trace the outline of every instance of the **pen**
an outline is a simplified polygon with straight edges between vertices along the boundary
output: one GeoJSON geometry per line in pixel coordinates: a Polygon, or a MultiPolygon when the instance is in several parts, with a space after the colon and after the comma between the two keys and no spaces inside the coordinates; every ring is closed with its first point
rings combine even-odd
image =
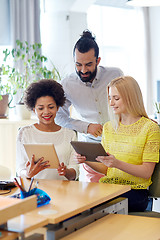
{"type": "Polygon", "coordinates": [[[30,185],[28,192],[30,191],[34,180],[34,177],[32,177],[30,185]]]}
{"type": "Polygon", "coordinates": [[[25,191],[23,187],[19,184],[16,178],[14,178],[15,182],[15,184],[21,191],[25,191]]]}

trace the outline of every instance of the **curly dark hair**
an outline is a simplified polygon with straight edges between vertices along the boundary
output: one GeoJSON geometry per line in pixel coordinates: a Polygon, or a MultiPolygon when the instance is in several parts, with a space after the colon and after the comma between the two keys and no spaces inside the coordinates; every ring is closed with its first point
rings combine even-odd
{"type": "Polygon", "coordinates": [[[64,92],[62,85],[54,80],[50,79],[43,79],[36,82],[34,82],[29,85],[24,94],[24,102],[28,109],[31,110],[35,107],[37,99],[41,97],[49,96],[53,97],[53,98],[56,103],[57,107],[63,106],[66,100],[64,92]]]}
{"type": "Polygon", "coordinates": [[[99,56],[99,48],[95,40],[95,36],[93,36],[91,32],[88,30],[84,30],[80,38],[76,43],[73,50],[73,56],[75,56],[75,49],[78,49],[79,52],[84,53],[88,52],[89,50],[94,49],[95,53],[95,56],[97,60],[99,56]]]}

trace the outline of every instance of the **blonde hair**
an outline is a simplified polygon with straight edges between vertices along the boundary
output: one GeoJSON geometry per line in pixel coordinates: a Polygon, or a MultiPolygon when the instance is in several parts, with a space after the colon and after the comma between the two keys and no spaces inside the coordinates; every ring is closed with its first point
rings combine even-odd
{"type": "MultiPolygon", "coordinates": [[[[116,87],[116,88],[120,95],[125,105],[127,112],[131,114],[131,115],[135,117],[142,116],[149,118],[146,112],[144,105],[142,94],[141,90],[138,83],[137,82],[133,77],[129,76],[122,76],[112,80],[108,85],[107,87],[108,97],[109,95],[109,88],[112,87],[116,87]]],[[[112,115],[113,111],[112,112],[110,106],[109,109],[110,115],[112,115]]],[[[120,115],[117,120],[114,116],[114,119],[119,122],[120,120],[120,115]]],[[[113,120],[113,116],[111,116],[112,119],[110,120],[113,120]]]]}

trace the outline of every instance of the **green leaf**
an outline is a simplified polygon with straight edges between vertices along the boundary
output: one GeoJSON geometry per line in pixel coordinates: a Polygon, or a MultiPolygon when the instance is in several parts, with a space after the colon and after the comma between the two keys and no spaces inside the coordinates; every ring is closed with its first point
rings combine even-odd
{"type": "Polygon", "coordinates": [[[20,44],[20,40],[16,40],[16,45],[19,46],[20,44]]]}
{"type": "Polygon", "coordinates": [[[39,49],[43,46],[41,45],[43,44],[39,43],[37,44],[39,49]]]}
{"type": "Polygon", "coordinates": [[[37,55],[37,52],[34,52],[34,56],[36,59],[37,55]]]}
{"type": "Polygon", "coordinates": [[[20,42],[20,49],[24,49],[23,44],[24,43],[20,42]]]}
{"type": "MultiPolygon", "coordinates": [[[[23,89],[25,90],[31,82],[36,81],[37,81],[41,78],[49,78],[60,79],[60,74],[52,63],[52,69],[48,69],[45,65],[44,67],[44,62],[48,62],[48,58],[46,56],[42,55],[40,50],[42,46],[42,44],[40,43],[36,43],[32,45],[27,42],[28,41],[22,42],[18,39],[16,42],[16,47],[11,50],[7,49],[3,51],[3,58],[4,58],[2,66],[1,65],[2,72],[0,76],[1,76],[3,72],[3,75],[7,76],[7,84],[2,86],[0,86],[0,91],[5,89],[5,91],[13,95],[16,94],[17,90],[19,89],[23,89]],[[13,67],[7,64],[7,60],[9,56],[12,57],[13,62],[15,62],[15,67],[13,67]],[[20,67],[19,68],[19,63],[21,63],[20,67]]],[[[1,84],[1,80],[0,78],[0,82],[1,84]]]]}

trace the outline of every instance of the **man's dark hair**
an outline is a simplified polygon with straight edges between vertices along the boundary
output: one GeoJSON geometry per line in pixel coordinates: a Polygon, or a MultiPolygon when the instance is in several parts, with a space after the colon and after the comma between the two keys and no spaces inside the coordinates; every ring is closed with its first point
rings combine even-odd
{"type": "Polygon", "coordinates": [[[43,79],[36,82],[31,83],[27,89],[26,89],[24,97],[24,102],[28,109],[33,110],[34,107],[38,98],[48,96],[53,97],[53,98],[56,103],[57,107],[63,106],[65,102],[65,96],[63,88],[61,84],[51,79],[43,79]]]}
{"type": "Polygon", "coordinates": [[[78,49],[79,52],[84,53],[88,52],[89,50],[94,49],[95,51],[95,55],[96,59],[98,59],[99,53],[99,48],[95,40],[95,38],[89,30],[84,30],[80,38],[76,43],[73,50],[73,56],[75,56],[75,49],[78,49]]]}

